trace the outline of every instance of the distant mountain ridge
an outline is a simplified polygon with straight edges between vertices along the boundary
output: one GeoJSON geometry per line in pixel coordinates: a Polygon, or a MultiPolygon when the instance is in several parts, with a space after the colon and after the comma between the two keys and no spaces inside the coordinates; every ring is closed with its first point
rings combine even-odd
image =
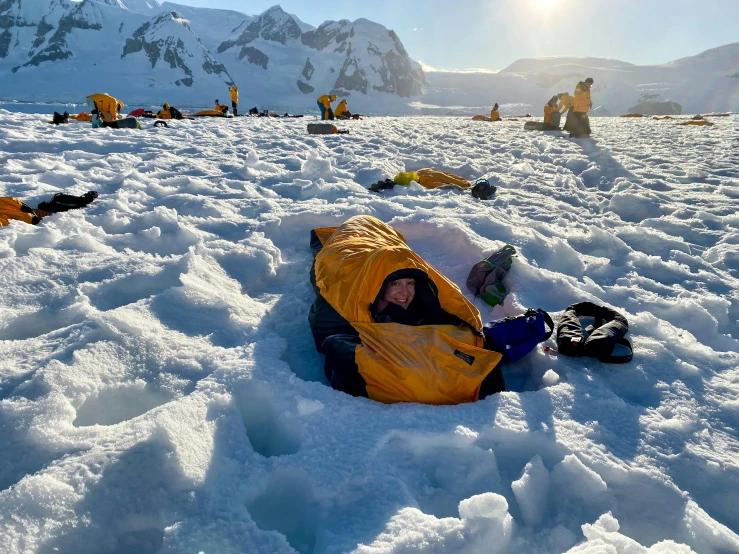
{"type": "Polygon", "coordinates": [[[157,104],[210,105],[215,98],[226,99],[226,87],[237,82],[242,106],[302,111],[314,109],[316,96],[329,93],[349,98],[350,109],[361,112],[394,113],[468,114],[488,110],[496,101],[503,106],[503,114],[540,113],[545,102],[555,93],[573,90],[576,83],[588,76],[594,77],[593,100],[598,113],[618,115],[637,105],[675,101],[684,113],[739,110],[739,43],[730,44],[662,65],[640,66],[617,60],[574,56],[522,59],[495,73],[425,71],[410,57],[397,33],[367,19],[327,21],[314,28],[276,5],[255,16],[231,10],[192,7],[155,0],[0,0],[0,99],[59,102],[81,102],[88,93],[106,91],[131,104],[157,104]]]}
{"type": "Polygon", "coordinates": [[[209,104],[215,97],[226,97],[226,87],[235,82],[241,86],[240,103],[261,106],[279,104],[296,108],[314,107],[317,95],[329,93],[351,96],[354,109],[371,109],[378,105],[406,105],[409,98],[422,96],[426,78],[419,64],[411,60],[395,32],[367,20],[327,22],[315,29],[276,5],[255,17],[235,11],[190,7],[154,0],[6,0],[0,1],[0,72],[6,84],[1,93],[6,98],[45,101],[79,101],[92,92],[107,91],[129,102],[177,102],[209,104]]]}

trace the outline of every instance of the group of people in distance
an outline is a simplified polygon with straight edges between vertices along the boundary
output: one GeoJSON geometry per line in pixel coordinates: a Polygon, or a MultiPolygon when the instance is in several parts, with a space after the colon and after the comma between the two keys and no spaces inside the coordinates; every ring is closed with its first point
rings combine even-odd
{"type": "Polygon", "coordinates": [[[321,115],[321,120],[348,119],[361,119],[360,114],[354,114],[347,109],[347,100],[343,99],[337,106],[335,111],[330,104],[338,98],[334,95],[323,95],[318,98],[317,102],[321,115]]]}
{"type": "Polygon", "coordinates": [[[542,130],[559,130],[559,114],[567,112],[564,130],[569,132],[571,137],[590,137],[591,131],[588,114],[592,106],[590,91],[594,80],[590,77],[577,84],[573,96],[566,92],[555,95],[550,99],[544,107],[544,119],[542,130]]]}
{"type": "MultiPolygon", "coordinates": [[[[564,129],[569,132],[571,137],[584,138],[590,137],[591,131],[588,113],[592,109],[591,88],[594,82],[593,78],[589,77],[578,83],[575,88],[574,95],[564,92],[553,96],[544,107],[544,120],[540,130],[559,130],[560,114],[567,112],[564,129]]],[[[491,111],[490,118],[480,115],[474,116],[472,120],[501,121],[497,102],[491,111]]]]}

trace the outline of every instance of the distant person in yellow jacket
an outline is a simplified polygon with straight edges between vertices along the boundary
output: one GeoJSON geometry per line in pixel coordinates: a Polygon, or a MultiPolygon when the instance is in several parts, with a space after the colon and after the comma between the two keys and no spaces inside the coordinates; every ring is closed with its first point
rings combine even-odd
{"type": "Polygon", "coordinates": [[[237,108],[238,100],[238,90],[235,84],[232,84],[228,90],[230,95],[232,108],[234,117],[238,116],[237,108]]]}
{"type": "Polygon", "coordinates": [[[589,120],[588,113],[592,107],[592,102],[590,92],[593,82],[593,78],[587,78],[586,80],[579,83],[575,89],[574,100],[572,128],[570,131],[572,137],[582,138],[586,138],[590,137],[591,131],[589,120]]]}
{"type": "Polygon", "coordinates": [[[336,101],[336,95],[323,95],[317,99],[317,103],[321,113],[321,120],[331,120],[335,119],[333,110],[331,106],[332,102],[336,101]]]}
{"type": "Polygon", "coordinates": [[[560,93],[559,106],[560,113],[567,112],[564,128],[565,131],[569,131],[572,123],[572,113],[574,105],[574,97],[565,91],[564,93],[560,93]]]}
{"type": "Polygon", "coordinates": [[[559,119],[560,115],[559,108],[559,102],[558,104],[559,97],[555,94],[544,107],[544,117],[542,129],[543,131],[552,130],[559,130],[559,119]],[[553,116],[556,118],[556,122],[552,122],[553,116]]]}
{"type": "Polygon", "coordinates": [[[159,111],[156,116],[157,119],[172,119],[172,117],[169,104],[165,103],[162,108],[163,109],[159,111]]]}
{"type": "Polygon", "coordinates": [[[347,100],[343,99],[337,106],[334,113],[336,118],[351,117],[351,112],[348,111],[347,106],[347,100]]]}
{"type": "Polygon", "coordinates": [[[493,121],[500,121],[502,120],[499,113],[499,107],[497,103],[496,103],[491,111],[490,120],[493,121]]]}

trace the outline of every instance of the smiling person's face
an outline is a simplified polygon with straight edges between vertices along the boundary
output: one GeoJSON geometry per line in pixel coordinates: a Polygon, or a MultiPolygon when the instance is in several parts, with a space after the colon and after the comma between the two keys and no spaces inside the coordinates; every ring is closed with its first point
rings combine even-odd
{"type": "Polygon", "coordinates": [[[381,312],[389,303],[397,304],[407,310],[415,295],[415,279],[411,278],[405,278],[391,281],[386,288],[378,307],[381,312]]]}

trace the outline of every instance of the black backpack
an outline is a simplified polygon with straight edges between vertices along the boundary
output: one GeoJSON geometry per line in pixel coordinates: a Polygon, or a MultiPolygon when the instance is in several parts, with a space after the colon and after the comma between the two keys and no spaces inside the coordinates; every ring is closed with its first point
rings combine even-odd
{"type": "Polygon", "coordinates": [[[172,107],[171,106],[169,110],[172,119],[179,120],[183,119],[183,115],[182,114],[177,108],[172,107]]]}
{"type": "Polygon", "coordinates": [[[54,213],[64,212],[73,209],[85,207],[98,197],[97,191],[89,191],[83,195],[78,196],[59,193],[55,194],[51,201],[46,202],[42,202],[38,205],[38,209],[49,212],[54,213]]]}
{"type": "Polygon", "coordinates": [[[631,343],[624,337],[628,330],[628,323],[625,317],[613,309],[588,302],[581,302],[568,307],[559,319],[557,327],[557,343],[559,353],[571,356],[587,356],[596,358],[605,363],[625,363],[632,360],[633,354],[631,343]],[[579,317],[593,317],[595,321],[592,326],[582,327],[579,317]],[[619,345],[625,347],[626,353],[614,355],[614,349],[619,345]]]}

